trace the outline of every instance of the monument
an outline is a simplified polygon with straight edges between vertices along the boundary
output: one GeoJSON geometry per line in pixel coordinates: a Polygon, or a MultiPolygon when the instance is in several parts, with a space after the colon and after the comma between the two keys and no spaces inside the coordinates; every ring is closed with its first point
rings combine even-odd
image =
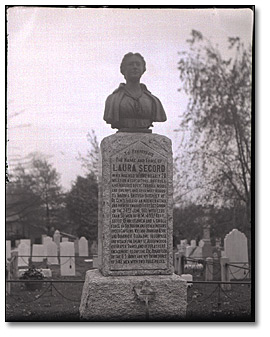
{"type": "Polygon", "coordinates": [[[80,306],[80,315],[82,320],[95,321],[155,321],[184,320],[186,312],[187,298],[187,286],[185,280],[173,273],[173,245],[172,241],[173,223],[173,166],[171,141],[167,137],[153,133],[149,128],[153,122],[166,121],[166,116],[160,101],[148,91],[145,85],[140,84],[140,79],[146,68],[144,60],[140,54],[128,53],[123,59],[120,69],[126,80],[106,101],[104,118],[113,128],[117,128],[118,132],[102,140],[101,145],[99,188],[99,225],[98,254],[99,266],[98,270],[89,270],[86,275],[80,306]]]}

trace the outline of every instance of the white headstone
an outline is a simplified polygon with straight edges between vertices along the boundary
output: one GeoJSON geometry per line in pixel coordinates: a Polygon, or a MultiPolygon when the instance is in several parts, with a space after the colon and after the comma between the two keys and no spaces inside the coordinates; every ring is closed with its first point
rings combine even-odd
{"type": "Polygon", "coordinates": [[[66,237],[63,237],[62,240],[62,242],[68,242],[70,240],[66,237]]]}
{"type": "Polygon", "coordinates": [[[58,251],[57,246],[55,242],[48,242],[46,246],[47,250],[47,260],[48,264],[52,264],[57,265],[59,264],[58,257],[58,251]]]}
{"type": "Polygon", "coordinates": [[[89,255],[88,250],[88,241],[85,237],[81,237],[79,241],[79,256],[87,256],[89,255]]]}
{"type": "Polygon", "coordinates": [[[193,247],[196,247],[196,240],[191,240],[190,244],[192,248],[193,247]]]}
{"type": "Polygon", "coordinates": [[[75,254],[74,243],[72,242],[61,242],[60,245],[60,270],[61,276],[75,276],[75,254]]]}
{"type": "Polygon", "coordinates": [[[28,244],[24,243],[20,243],[18,246],[18,267],[28,266],[29,262],[29,258],[31,253],[31,248],[28,244]]]}
{"type": "Polygon", "coordinates": [[[41,235],[41,239],[42,245],[44,242],[44,240],[47,236],[47,234],[43,234],[41,235]]]}
{"type": "Polygon", "coordinates": [[[195,247],[189,246],[186,247],[185,256],[188,257],[192,254],[191,253],[195,250],[195,247]]]}
{"type": "Polygon", "coordinates": [[[201,248],[205,245],[205,241],[204,240],[200,240],[199,243],[199,247],[201,247],[201,248]]]}
{"type": "Polygon", "coordinates": [[[22,239],[21,238],[20,243],[24,243],[30,246],[31,248],[31,240],[29,239],[22,239]]]}
{"type": "Polygon", "coordinates": [[[225,256],[229,259],[229,263],[236,263],[239,267],[229,267],[229,271],[230,279],[243,279],[248,271],[246,269],[242,269],[241,267],[248,268],[248,250],[247,239],[245,234],[234,228],[230,233],[225,236],[224,242],[224,246],[225,256]]]}
{"type": "Polygon", "coordinates": [[[56,230],[53,236],[53,240],[56,244],[58,248],[58,250],[60,249],[60,245],[61,237],[60,232],[57,230],[56,230]]]}
{"type": "Polygon", "coordinates": [[[43,244],[33,244],[32,249],[32,262],[42,262],[45,257],[45,249],[43,244]]]}
{"type": "Polygon", "coordinates": [[[44,248],[44,252],[45,256],[49,255],[47,253],[47,245],[52,242],[52,237],[46,236],[45,238],[44,236],[43,242],[44,248]]]}
{"type": "Polygon", "coordinates": [[[198,246],[197,246],[190,256],[192,258],[196,258],[198,259],[203,257],[202,252],[202,247],[198,246]]]}
{"type": "Polygon", "coordinates": [[[6,240],[6,259],[10,259],[11,257],[11,242],[10,240],[6,240]]]}

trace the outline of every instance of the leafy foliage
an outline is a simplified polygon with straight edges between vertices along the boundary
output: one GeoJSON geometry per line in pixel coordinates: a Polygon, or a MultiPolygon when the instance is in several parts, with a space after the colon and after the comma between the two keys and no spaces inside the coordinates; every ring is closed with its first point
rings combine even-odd
{"type": "Polygon", "coordinates": [[[20,222],[25,231],[25,236],[28,236],[30,231],[34,228],[38,228],[48,235],[52,229],[62,222],[63,211],[64,207],[62,190],[59,181],[59,175],[47,160],[34,157],[31,162],[31,164],[28,168],[18,165],[10,179],[6,190],[7,200],[6,204],[7,218],[7,224],[12,223],[12,221],[20,222]]]}
{"type": "Polygon", "coordinates": [[[97,181],[96,177],[94,173],[90,173],[85,177],[78,176],[75,183],[72,186],[71,190],[67,193],[66,200],[66,205],[69,217],[73,224],[73,232],[79,236],[84,236],[91,241],[95,240],[97,239],[98,217],[98,188],[97,181]]]}
{"type": "Polygon", "coordinates": [[[251,174],[251,107],[252,73],[251,48],[246,48],[239,38],[229,38],[229,48],[232,58],[224,59],[218,49],[211,44],[200,32],[193,30],[189,41],[189,51],[181,52],[178,67],[182,84],[182,89],[189,97],[189,102],[186,110],[182,117],[181,123],[178,132],[182,134],[182,141],[179,148],[179,154],[176,165],[181,173],[178,177],[186,187],[187,191],[197,191],[193,195],[200,204],[214,204],[220,206],[232,206],[236,200],[246,206],[246,223],[250,222],[250,206],[251,192],[250,188],[251,174]]]}
{"type": "Polygon", "coordinates": [[[40,280],[44,279],[44,277],[43,273],[36,269],[34,265],[33,265],[29,267],[28,270],[25,271],[20,278],[21,279],[33,279],[40,280]]]}
{"type": "Polygon", "coordinates": [[[90,144],[90,148],[87,152],[86,156],[85,157],[80,154],[82,153],[79,153],[79,157],[78,158],[81,163],[82,167],[86,170],[87,174],[89,173],[93,173],[97,178],[98,176],[98,171],[99,151],[99,146],[96,135],[94,130],[92,128],[91,132],[87,132],[87,140],[90,144]]]}

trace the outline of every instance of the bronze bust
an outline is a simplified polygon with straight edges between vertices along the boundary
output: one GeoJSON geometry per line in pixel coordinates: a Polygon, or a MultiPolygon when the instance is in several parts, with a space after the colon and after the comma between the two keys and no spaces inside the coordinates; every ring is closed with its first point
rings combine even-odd
{"type": "Polygon", "coordinates": [[[126,80],[126,84],[122,83],[119,86],[107,99],[105,105],[104,120],[114,128],[118,129],[121,132],[150,132],[149,127],[153,126],[151,122],[162,122],[166,121],[166,115],[160,100],[151,93],[144,84],[140,83],[141,76],[142,76],[146,69],[146,64],[144,58],[138,53],[129,53],[124,56],[121,64],[120,69],[126,80]]]}

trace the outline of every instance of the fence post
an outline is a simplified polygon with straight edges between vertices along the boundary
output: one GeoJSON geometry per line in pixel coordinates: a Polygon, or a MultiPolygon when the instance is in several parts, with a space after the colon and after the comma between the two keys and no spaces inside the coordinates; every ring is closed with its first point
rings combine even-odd
{"type": "Polygon", "coordinates": [[[184,267],[185,263],[185,256],[184,252],[179,252],[179,275],[181,275],[185,273],[184,267]]]}
{"type": "Polygon", "coordinates": [[[179,266],[179,252],[175,252],[174,255],[174,270],[175,274],[178,274],[179,276],[179,268],[178,270],[179,266]]]}
{"type": "MultiPolygon", "coordinates": [[[[6,281],[10,280],[11,279],[10,274],[10,261],[7,261],[6,264],[6,281]]],[[[11,283],[7,282],[6,283],[6,292],[9,296],[11,292],[11,283]]]]}
{"type": "Polygon", "coordinates": [[[11,275],[10,274],[11,279],[16,279],[18,276],[18,251],[13,251],[11,252],[10,269],[10,273],[11,275]]]}
{"type": "MultiPolygon", "coordinates": [[[[221,281],[224,282],[228,282],[230,281],[229,276],[229,270],[228,268],[229,258],[225,257],[221,257],[220,259],[221,271],[221,281]]],[[[229,284],[222,284],[221,286],[223,290],[229,290],[231,289],[231,285],[229,284]]]]}
{"type": "Polygon", "coordinates": [[[213,279],[213,258],[211,257],[207,257],[206,260],[205,278],[205,281],[212,281],[213,279]]]}

